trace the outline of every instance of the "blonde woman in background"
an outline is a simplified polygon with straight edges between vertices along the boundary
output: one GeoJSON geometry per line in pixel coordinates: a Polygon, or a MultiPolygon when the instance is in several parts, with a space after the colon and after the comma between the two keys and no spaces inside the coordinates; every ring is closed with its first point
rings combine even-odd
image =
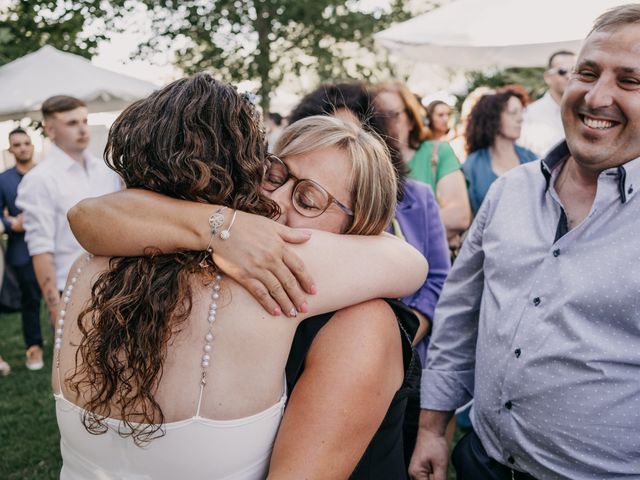
{"type": "Polygon", "coordinates": [[[415,97],[402,82],[392,82],[378,85],[374,88],[374,104],[377,111],[386,118],[389,133],[396,141],[404,160],[410,168],[409,177],[432,186],[440,207],[440,213],[445,227],[450,248],[459,248],[461,234],[470,226],[471,214],[465,182],[460,163],[448,143],[433,140],[433,134],[423,121],[423,110],[415,97]]]}

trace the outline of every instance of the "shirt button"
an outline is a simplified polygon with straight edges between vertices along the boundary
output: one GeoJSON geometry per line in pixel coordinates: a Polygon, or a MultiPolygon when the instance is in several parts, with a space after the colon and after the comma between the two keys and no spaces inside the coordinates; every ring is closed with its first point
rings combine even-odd
{"type": "Polygon", "coordinates": [[[511,401],[507,401],[504,406],[505,406],[506,409],[511,410],[513,405],[511,401]]]}
{"type": "Polygon", "coordinates": [[[513,456],[509,456],[507,459],[508,462],[512,464],[515,463],[515,460],[513,456]]]}
{"type": "Polygon", "coordinates": [[[535,306],[540,306],[538,305],[542,302],[541,301],[540,297],[535,297],[533,300],[534,307],[535,306]]]}
{"type": "Polygon", "coordinates": [[[518,348],[514,350],[514,355],[515,353],[516,358],[519,358],[521,354],[521,350],[522,349],[518,348]]]}
{"type": "Polygon", "coordinates": [[[554,257],[558,257],[560,254],[560,249],[556,249],[553,251],[553,255],[554,257]]]}

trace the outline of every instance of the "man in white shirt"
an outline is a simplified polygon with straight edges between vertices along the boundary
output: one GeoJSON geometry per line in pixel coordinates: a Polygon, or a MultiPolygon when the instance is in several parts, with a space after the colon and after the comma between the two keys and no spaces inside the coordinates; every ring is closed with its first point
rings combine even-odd
{"type": "Polygon", "coordinates": [[[568,82],[569,77],[576,60],[575,54],[568,51],[557,51],[549,57],[548,68],[543,75],[548,88],[547,92],[538,100],[529,105],[524,114],[522,132],[518,144],[536,153],[539,157],[543,157],[549,150],[564,138],[564,130],[561,119],[560,108],[560,101],[568,82]]]}
{"type": "Polygon", "coordinates": [[[19,186],[16,204],[23,212],[23,224],[26,233],[25,237],[37,279],[54,325],[57,320],[61,293],[64,288],[71,265],[83,250],[71,232],[66,216],[68,210],[80,200],[118,191],[121,187],[119,177],[107,167],[103,161],[91,155],[86,149],[91,139],[87,122],[88,110],[84,102],[71,96],[54,96],[44,102],[42,108],[45,134],[52,140],[53,144],[46,158],[26,175],[19,186]]]}

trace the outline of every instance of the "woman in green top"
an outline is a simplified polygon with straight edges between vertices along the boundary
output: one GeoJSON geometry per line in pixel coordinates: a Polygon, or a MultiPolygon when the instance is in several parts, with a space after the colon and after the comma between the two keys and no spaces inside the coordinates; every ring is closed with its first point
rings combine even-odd
{"type": "Polygon", "coordinates": [[[440,212],[447,234],[450,247],[455,248],[459,246],[460,236],[469,226],[471,221],[471,213],[465,181],[461,166],[448,142],[432,141],[433,134],[423,121],[423,109],[416,98],[402,82],[393,82],[379,85],[374,88],[375,97],[374,104],[379,113],[386,118],[388,131],[394,138],[404,159],[408,164],[410,170],[409,177],[431,185],[440,206],[440,212]]]}

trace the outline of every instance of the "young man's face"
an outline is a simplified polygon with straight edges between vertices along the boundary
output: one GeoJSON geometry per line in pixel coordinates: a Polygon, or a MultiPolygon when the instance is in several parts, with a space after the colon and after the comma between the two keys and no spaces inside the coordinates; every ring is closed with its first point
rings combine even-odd
{"type": "Polygon", "coordinates": [[[10,135],[9,140],[10,145],[9,150],[14,156],[18,164],[22,164],[29,163],[33,157],[34,148],[29,135],[22,133],[15,133],[10,135]]]}
{"type": "Polygon", "coordinates": [[[599,171],[620,165],[640,156],[640,30],[636,24],[595,32],[586,39],[561,103],[562,118],[569,147],[573,157],[580,164],[594,171],[599,171]]]}
{"type": "Polygon", "coordinates": [[[76,109],[64,112],[58,112],[45,119],[45,132],[59,148],[66,152],[71,154],[83,152],[88,146],[90,139],[90,134],[87,121],[88,115],[88,111],[86,107],[78,107],[76,109]]]}

